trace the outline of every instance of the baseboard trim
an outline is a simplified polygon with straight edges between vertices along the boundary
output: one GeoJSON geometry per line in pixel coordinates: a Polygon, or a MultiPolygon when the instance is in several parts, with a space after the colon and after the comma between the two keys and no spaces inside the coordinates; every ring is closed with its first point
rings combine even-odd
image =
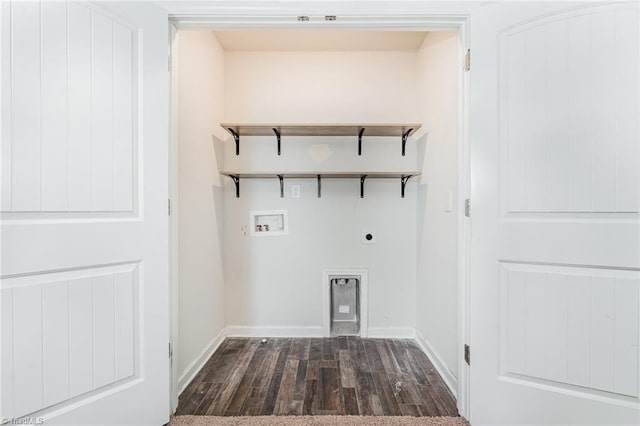
{"type": "Polygon", "coordinates": [[[224,340],[226,336],[226,330],[224,327],[203,350],[198,357],[191,362],[179,376],[178,383],[178,395],[180,395],[201,369],[207,361],[218,348],[224,340]]]}
{"type": "Polygon", "coordinates": [[[415,339],[415,329],[411,327],[369,327],[368,332],[368,338],[385,338],[408,339],[415,339]]]}
{"type": "Polygon", "coordinates": [[[227,326],[225,332],[228,337],[322,337],[323,331],[321,326],[305,326],[301,327],[295,326],[227,326]]]}
{"type": "MultiPolygon", "coordinates": [[[[226,336],[231,337],[307,337],[318,338],[323,337],[323,328],[320,326],[307,326],[303,327],[295,326],[227,326],[225,330],[226,336]]],[[[368,332],[368,338],[392,338],[415,339],[415,330],[411,327],[369,327],[368,332]]]]}
{"type": "Polygon", "coordinates": [[[447,368],[445,363],[429,342],[418,329],[415,329],[415,340],[430,360],[435,368],[455,398],[457,399],[457,385],[458,387],[457,379],[449,369],[447,368]]]}

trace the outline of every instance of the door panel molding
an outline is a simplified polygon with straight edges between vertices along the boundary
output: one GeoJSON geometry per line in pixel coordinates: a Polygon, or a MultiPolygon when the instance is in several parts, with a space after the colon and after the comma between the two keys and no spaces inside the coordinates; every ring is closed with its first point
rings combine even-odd
{"type": "Polygon", "coordinates": [[[2,393],[8,398],[3,401],[3,417],[37,416],[42,410],[60,409],[94,399],[104,392],[113,392],[141,377],[140,340],[143,308],[141,304],[142,260],[114,265],[83,267],[59,271],[38,272],[2,278],[0,282],[3,312],[7,312],[2,334],[2,349],[3,369],[2,393]]]}
{"type": "Polygon", "coordinates": [[[500,79],[499,94],[501,157],[500,197],[502,215],[517,216],[523,213],[540,217],[569,215],[575,217],[592,214],[602,218],[617,219],[620,214],[638,213],[640,206],[640,148],[637,143],[640,138],[640,112],[636,99],[640,88],[637,77],[640,72],[637,53],[638,29],[638,12],[634,5],[622,3],[574,8],[511,26],[499,32],[498,43],[500,79]]]}
{"type": "Polygon", "coordinates": [[[575,391],[581,389],[585,394],[595,392],[623,400],[636,399],[639,395],[639,363],[640,271],[620,268],[605,268],[509,262],[500,264],[500,331],[501,376],[516,377],[525,382],[530,379],[563,389],[568,385],[575,391]]]}
{"type": "Polygon", "coordinates": [[[76,217],[124,217],[140,214],[139,184],[142,167],[140,154],[141,105],[139,101],[141,55],[143,50],[141,34],[131,24],[96,5],[73,2],[14,3],[7,3],[3,16],[3,25],[7,25],[7,45],[2,47],[12,52],[10,59],[2,60],[3,109],[6,122],[2,141],[3,163],[1,206],[2,219],[34,220],[65,217],[64,212],[76,217]]]}

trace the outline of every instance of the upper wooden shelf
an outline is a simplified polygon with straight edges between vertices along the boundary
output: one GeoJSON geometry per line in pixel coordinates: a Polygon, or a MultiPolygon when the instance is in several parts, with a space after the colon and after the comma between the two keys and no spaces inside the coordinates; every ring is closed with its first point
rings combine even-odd
{"type": "Polygon", "coordinates": [[[358,136],[361,130],[364,129],[364,136],[396,136],[401,137],[405,132],[409,131],[414,132],[420,128],[421,124],[414,123],[404,124],[297,124],[254,124],[224,123],[220,125],[227,130],[231,129],[241,136],[265,136],[274,135],[274,129],[278,130],[282,136],[358,136]]]}
{"type": "Polygon", "coordinates": [[[260,124],[222,123],[221,126],[233,136],[236,144],[236,156],[240,151],[240,136],[266,136],[275,135],[277,142],[277,153],[281,156],[281,136],[358,136],[358,155],[362,155],[362,136],[396,136],[401,138],[402,144],[402,155],[405,156],[405,148],[409,135],[419,129],[422,125],[417,123],[395,124],[301,124],[260,124]]]}
{"type": "Polygon", "coordinates": [[[318,171],[302,172],[296,171],[288,172],[266,171],[255,171],[245,172],[224,170],[219,173],[226,176],[252,179],[273,178],[277,178],[281,176],[284,178],[315,178],[319,176],[323,178],[345,179],[366,177],[364,178],[379,178],[386,179],[408,177],[418,176],[422,174],[417,171],[400,171],[390,172],[368,171],[318,171]]]}

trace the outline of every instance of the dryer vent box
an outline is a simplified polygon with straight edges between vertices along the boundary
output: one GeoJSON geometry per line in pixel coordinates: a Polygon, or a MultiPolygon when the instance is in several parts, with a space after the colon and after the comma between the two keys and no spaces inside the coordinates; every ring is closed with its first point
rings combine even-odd
{"type": "Polygon", "coordinates": [[[360,278],[352,276],[332,276],[330,280],[330,288],[331,310],[330,315],[331,321],[330,330],[332,336],[349,335],[359,335],[360,331],[360,278]]]}

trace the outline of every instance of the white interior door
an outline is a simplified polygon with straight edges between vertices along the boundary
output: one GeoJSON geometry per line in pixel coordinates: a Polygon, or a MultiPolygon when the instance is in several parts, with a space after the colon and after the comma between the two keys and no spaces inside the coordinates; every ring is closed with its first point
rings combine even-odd
{"type": "Polygon", "coordinates": [[[479,8],[472,16],[471,107],[472,191],[471,340],[471,419],[473,424],[640,424],[639,387],[639,316],[640,260],[638,215],[640,188],[639,4],[635,2],[608,4],[519,3],[494,4],[479,8]]]}
{"type": "Polygon", "coordinates": [[[46,424],[116,424],[159,425],[168,422],[169,406],[167,215],[167,140],[168,88],[167,57],[167,13],[149,3],[21,2],[2,2],[2,75],[1,298],[2,308],[1,418],[42,417],[46,424]]]}

